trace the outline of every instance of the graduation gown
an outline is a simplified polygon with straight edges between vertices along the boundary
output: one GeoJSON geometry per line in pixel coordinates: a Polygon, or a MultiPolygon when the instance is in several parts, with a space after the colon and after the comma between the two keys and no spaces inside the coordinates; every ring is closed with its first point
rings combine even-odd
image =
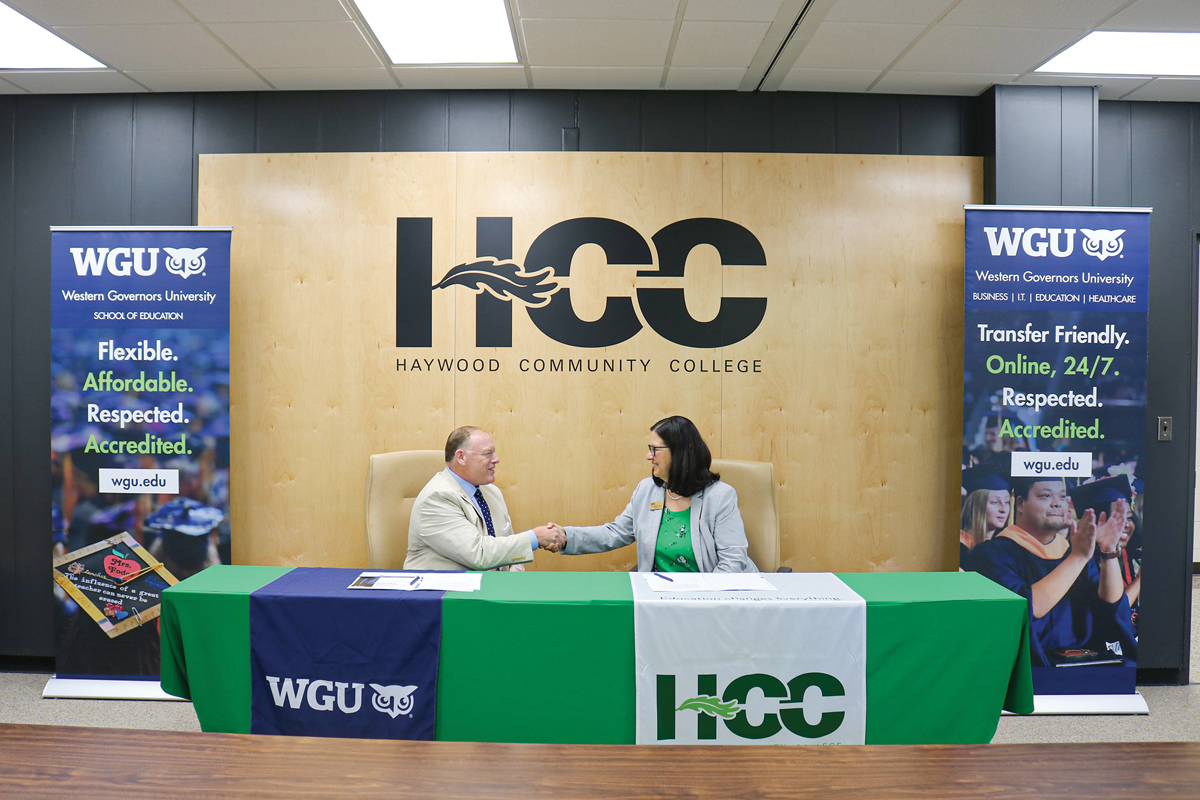
{"type": "Polygon", "coordinates": [[[977,546],[971,551],[970,568],[1030,601],[1031,661],[1032,666],[1052,666],[1065,660],[1053,654],[1058,650],[1083,648],[1095,651],[1104,658],[1121,657],[1124,663],[1132,665],[1136,660],[1137,641],[1127,598],[1122,594],[1116,603],[1106,603],[1099,597],[1100,567],[1095,558],[1088,562],[1064,597],[1041,619],[1032,617],[1032,586],[1051,572],[1070,554],[1069,544],[1062,537],[1044,547],[1019,527],[1011,526],[992,539],[977,546]]]}

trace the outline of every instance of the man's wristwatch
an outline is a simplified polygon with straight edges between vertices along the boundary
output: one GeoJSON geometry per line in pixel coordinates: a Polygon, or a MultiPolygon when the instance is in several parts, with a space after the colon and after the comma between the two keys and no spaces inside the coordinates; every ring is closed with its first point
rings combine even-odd
{"type": "Polygon", "coordinates": [[[1101,559],[1105,560],[1109,560],[1114,559],[1118,557],[1120,553],[1120,547],[1118,549],[1112,552],[1099,551],[1101,559]]]}

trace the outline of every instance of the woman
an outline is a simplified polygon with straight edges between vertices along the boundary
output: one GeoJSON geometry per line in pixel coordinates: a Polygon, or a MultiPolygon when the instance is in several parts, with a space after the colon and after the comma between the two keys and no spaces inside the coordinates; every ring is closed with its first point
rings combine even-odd
{"type": "Polygon", "coordinates": [[[970,553],[976,545],[990,539],[997,533],[1007,527],[1010,509],[1010,487],[1006,481],[987,468],[979,467],[963,470],[963,488],[967,493],[962,509],[960,524],[960,570],[966,569],[970,553]]]}
{"type": "Polygon", "coordinates": [[[604,552],[637,542],[638,571],[754,572],[758,570],[747,555],[747,541],[734,489],[710,471],[711,453],[693,423],[683,416],[671,416],[652,425],[646,459],[651,463],[651,476],[639,482],[626,509],[615,521],[597,527],[565,527],[566,543],[561,552],[571,555],[604,552]]]}

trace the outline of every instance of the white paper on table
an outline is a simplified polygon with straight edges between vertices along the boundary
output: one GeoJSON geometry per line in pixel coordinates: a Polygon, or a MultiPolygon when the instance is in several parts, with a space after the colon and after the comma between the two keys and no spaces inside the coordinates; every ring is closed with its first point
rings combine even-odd
{"type": "Polygon", "coordinates": [[[758,573],[672,573],[668,576],[662,573],[642,573],[647,587],[656,592],[701,592],[724,591],[777,591],[775,587],[758,573]]]}
{"type": "Polygon", "coordinates": [[[387,572],[374,572],[368,571],[360,574],[348,588],[355,589],[374,589],[404,591],[415,591],[419,590],[471,592],[481,590],[481,572],[453,573],[387,572]]]}

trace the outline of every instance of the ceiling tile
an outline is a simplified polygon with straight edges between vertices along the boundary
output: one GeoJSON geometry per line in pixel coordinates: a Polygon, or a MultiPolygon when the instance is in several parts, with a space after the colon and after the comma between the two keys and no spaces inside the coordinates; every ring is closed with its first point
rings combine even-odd
{"type": "Polygon", "coordinates": [[[523,67],[517,66],[493,67],[481,67],[471,66],[455,67],[438,66],[434,67],[417,67],[393,68],[404,89],[522,89],[528,86],[523,67]]]}
{"type": "Polygon", "coordinates": [[[659,67],[620,68],[584,67],[531,67],[534,89],[612,89],[643,90],[659,88],[663,69],[659,67]]]}
{"type": "Polygon", "coordinates": [[[1115,15],[1097,28],[1104,30],[1180,32],[1191,32],[1200,31],[1200,4],[1193,0],[1138,0],[1130,6],[1115,15]]]}
{"type": "Polygon", "coordinates": [[[1121,98],[1126,100],[1149,101],[1200,102],[1200,79],[1156,79],[1121,98]]]}
{"type": "Polygon", "coordinates": [[[128,71],[128,76],[156,92],[231,91],[263,91],[272,88],[264,80],[247,68],[223,70],[158,70],[128,71]]]}
{"type": "Polygon", "coordinates": [[[100,2],[81,2],[77,0],[3,0],[6,4],[45,26],[66,25],[104,25],[166,23],[186,23],[192,21],[187,14],[173,3],[160,0],[104,0],[100,2]]]}
{"type": "Polygon", "coordinates": [[[607,0],[603,3],[592,0],[519,0],[517,7],[517,16],[521,18],[566,19],[619,19],[674,20],[677,14],[679,0],[607,0]]]}
{"type": "Polygon", "coordinates": [[[914,25],[823,22],[801,52],[794,66],[819,69],[872,69],[878,71],[884,69],[925,30],[926,26],[914,25]]]}
{"type": "Polygon", "coordinates": [[[690,67],[745,68],[753,58],[770,26],[762,22],[684,22],[681,26],[672,59],[672,66],[690,67]]]}
{"type": "Polygon", "coordinates": [[[950,73],[906,72],[888,71],[872,89],[872,93],[888,93],[972,96],[979,94],[994,84],[1009,84],[1016,78],[1016,74],[972,74],[950,73]]]}
{"type": "Polygon", "coordinates": [[[1125,4],[1129,0],[1004,0],[1003,4],[992,0],[962,0],[942,19],[941,24],[992,27],[1047,28],[1065,28],[1087,30],[1125,4]]]}
{"type": "Polygon", "coordinates": [[[353,21],[340,22],[228,23],[215,23],[209,28],[254,68],[302,69],[351,68],[370,68],[382,65],[353,21]]]}
{"type": "Polygon", "coordinates": [[[745,68],[692,68],[672,66],[669,71],[665,87],[669,90],[736,90],[745,74],[745,68]]]}
{"type": "Polygon", "coordinates": [[[773,22],[779,13],[783,0],[689,0],[684,16],[684,20],[725,21],[742,21],[773,22]]]}
{"type": "Polygon", "coordinates": [[[68,40],[107,65],[121,70],[142,69],[207,69],[238,68],[244,66],[217,41],[195,23],[161,25],[61,26],[53,29],[68,40]]]}
{"type": "Polygon", "coordinates": [[[1105,76],[1053,75],[1047,75],[1036,73],[1032,73],[1019,77],[1014,83],[1025,85],[1082,86],[1100,86],[1099,98],[1105,100],[1112,100],[1119,99],[1147,82],[1146,78],[1139,77],[1133,78],[1105,76]]]}
{"type": "Polygon", "coordinates": [[[0,74],[5,79],[31,92],[40,94],[59,93],[110,93],[145,92],[144,88],[117,72],[110,70],[82,71],[55,70],[51,71],[6,71],[0,74]]]}
{"type": "Polygon", "coordinates": [[[660,66],[664,64],[673,28],[672,21],[651,21],[645,22],[602,20],[597,21],[524,19],[522,25],[530,65],[549,66],[660,66]]]}
{"type": "Polygon", "coordinates": [[[998,73],[1022,73],[1034,68],[1079,36],[1079,32],[1071,30],[1040,30],[1036,29],[953,26],[939,24],[927,33],[897,64],[895,69],[903,71],[932,72],[960,72],[977,74],[998,73]]]}
{"type": "Polygon", "coordinates": [[[848,70],[792,68],[780,85],[780,90],[792,91],[863,92],[879,75],[879,70],[848,70]]]}
{"type": "Polygon", "coordinates": [[[397,85],[385,67],[371,68],[270,68],[258,69],[259,73],[278,90],[347,90],[370,89],[396,89],[397,85]]]}
{"type": "Polygon", "coordinates": [[[938,18],[947,8],[954,5],[955,0],[838,0],[824,17],[824,21],[853,22],[861,22],[928,25],[938,18]]]}
{"type": "Polygon", "coordinates": [[[176,0],[202,22],[262,22],[285,21],[335,21],[350,20],[349,16],[338,0],[287,0],[283,2],[266,2],[256,0],[176,0]]]}

